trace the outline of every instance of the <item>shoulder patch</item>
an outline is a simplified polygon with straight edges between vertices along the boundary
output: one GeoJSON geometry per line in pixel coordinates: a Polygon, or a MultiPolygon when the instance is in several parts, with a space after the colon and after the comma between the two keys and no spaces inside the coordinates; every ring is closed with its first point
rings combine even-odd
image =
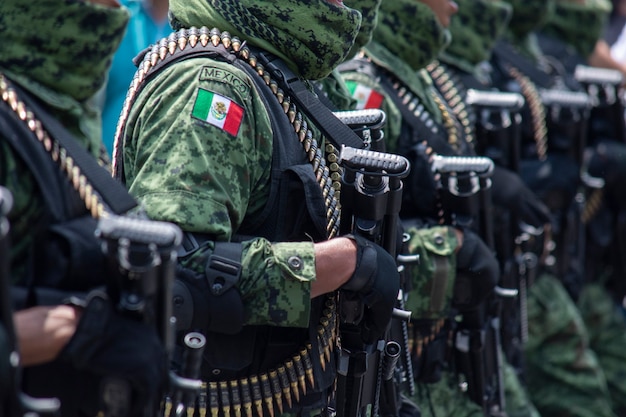
{"type": "Polygon", "coordinates": [[[236,137],[237,136],[244,114],[244,108],[230,99],[205,89],[199,88],[197,92],[191,116],[217,127],[236,137]]]}
{"type": "Polygon", "coordinates": [[[352,96],[357,101],[356,110],[369,109],[380,109],[384,98],[382,94],[371,88],[363,85],[355,81],[346,81],[346,84],[352,96]]]}
{"type": "Polygon", "coordinates": [[[216,81],[224,83],[234,88],[242,94],[242,96],[247,96],[251,87],[246,81],[229,71],[222,68],[210,66],[203,66],[198,77],[200,81],[216,81]]]}

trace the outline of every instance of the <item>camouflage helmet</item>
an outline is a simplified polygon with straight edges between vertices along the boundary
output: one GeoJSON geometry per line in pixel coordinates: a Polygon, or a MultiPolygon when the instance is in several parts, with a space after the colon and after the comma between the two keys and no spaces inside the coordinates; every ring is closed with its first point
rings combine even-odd
{"type": "Polygon", "coordinates": [[[489,59],[491,51],[495,43],[505,31],[511,17],[512,11],[511,5],[503,1],[497,0],[455,0],[459,7],[458,13],[452,17],[449,29],[452,36],[452,42],[445,50],[444,55],[463,60],[473,65],[489,59]]]}
{"type": "Polygon", "coordinates": [[[555,8],[555,12],[541,31],[547,35],[553,36],[574,47],[579,54],[584,58],[588,57],[592,52],[598,39],[601,37],[613,5],[609,0],[585,0],[581,1],[563,0],[557,0],[555,8]]]}

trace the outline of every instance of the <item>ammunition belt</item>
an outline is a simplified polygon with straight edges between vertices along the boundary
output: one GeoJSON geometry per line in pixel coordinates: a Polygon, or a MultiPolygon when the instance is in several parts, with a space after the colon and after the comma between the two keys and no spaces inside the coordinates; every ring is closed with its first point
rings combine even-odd
{"type": "Polygon", "coordinates": [[[73,188],[77,191],[80,198],[84,203],[87,209],[94,218],[98,218],[105,213],[105,205],[101,197],[91,184],[79,167],[75,165],[72,157],[67,155],[66,150],[54,139],[49,134],[40,121],[36,117],[32,111],[27,108],[24,102],[20,100],[15,90],[10,87],[8,79],[0,72],[0,94],[1,98],[17,115],[27,126],[61,170],[68,179],[73,188]]]}
{"type": "Polygon", "coordinates": [[[423,322],[418,326],[413,323],[409,323],[409,332],[411,335],[409,342],[409,349],[416,358],[420,358],[424,350],[428,345],[431,342],[443,331],[448,331],[446,328],[446,323],[447,319],[442,318],[430,321],[429,325],[424,325],[423,322]]]}
{"type": "MultiPolygon", "coordinates": [[[[190,48],[210,50],[221,47],[250,66],[262,78],[282,107],[312,167],[323,194],[327,211],[327,234],[330,239],[339,233],[341,169],[338,163],[338,153],[334,146],[327,142],[322,150],[319,145],[326,141],[316,139],[312,130],[288,94],[283,91],[244,42],[226,32],[213,29],[192,27],[188,29],[181,29],[156,43],[144,57],[134,77],[126,97],[116,131],[113,170],[115,174],[121,169],[118,165],[121,154],[122,132],[128,118],[131,107],[137,96],[142,84],[160,62],[190,48]]],[[[202,391],[195,402],[200,416],[204,416],[209,409],[212,417],[220,415],[227,417],[234,413],[235,417],[265,416],[274,417],[276,407],[282,414],[285,403],[289,409],[311,388],[315,387],[313,360],[318,359],[324,371],[335,348],[337,339],[336,295],[332,294],[327,297],[324,311],[317,327],[316,348],[309,341],[290,357],[265,372],[229,381],[206,382],[202,391]],[[315,350],[319,351],[319,358],[312,358],[315,350]]],[[[165,416],[169,416],[172,408],[178,406],[166,398],[164,406],[165,416]]],[[[188,415],[194,415],[195,411],[187,409],[188,415]]]]}
{"type": "Polygon", "coordinates": [[[322,149],[320,145],[325,142],[322,136],[319,140],[313,137],[313,132],[301,113],[291,99],[258,61],[253,52],[242,41],[226,32],[221,32],[217,29],[199,28],[192,27],[188,29],[181,29],[156,43],[144,57],[130,85],[116,130],[113,163],[113,173],[118,176],[120,169],[122,131],[128,118],[131,106],[135,99],[141,85],[160,62],[190,48],[213,50],[218,47],[224,47],[227,52],[244,61],[263,79],[281,105],[291,124],[313,168],[317,180],[322,190],[327,211],[327,233],[329,238],[336,236],[339,230],[340,208],[341,168],[338,163],[338,152],[332,144],[326,143],[322,149]]]}
{"type": "Polygon", "coordinates": [[[466,104],[463,95],[460,90],[460,82],[455,80],[449,73],[444,64],[434,61],[426,67],[435,85],[452,110],[452,112],[456,115],[457,119],[462,126],[466,142],[473,143],[475,134],[474,127],[471,122],[466,104]]]}
{"type": "Polygon", "coordinates": [[[546,122],[545,106],[543,104],[539,92],[530,78],[523,74],[516,68],[511,65],[507,65],[507,69],[511,77],[517,81],[520,86],[520,91],[528,104],[530,112],[537,155],[540,160],[545,160],[547,156],[547,136],[548,132],[546,122]]]}

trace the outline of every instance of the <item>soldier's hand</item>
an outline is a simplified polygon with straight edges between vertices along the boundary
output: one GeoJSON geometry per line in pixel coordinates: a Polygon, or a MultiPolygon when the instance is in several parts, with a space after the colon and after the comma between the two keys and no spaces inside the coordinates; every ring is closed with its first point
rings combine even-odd
{"type": "Polygon", "coordinates": [[[349,280],[342,286],[343,290],[352,291],[358,294],[366,307],[363,319],[361,336],[364,343],[372,343],[379,339],[384,334],[391,319],[392,312],[397,299],[400,283],[400,278],[395,259],[384,249],[378,245],[360,236],[348,235],[357,245],[356,268],[349,280]]]}
{"type": "Polygon", "coordinates": [[[492,177],[492,193],[494,204],[510,211],[522,221],[536,228],[541,228],[546,224],[550,223],[551,219],[550,212],[547,206],[539,199],[537,195],[526,186],[518,174],[501,167],[495,167],[492,177]]]}
{"type": "Polygon", "coordinates": [[[457,276],[455,282],[453,300],[453,305],[461,310],[465,310],[473,308],[479,305],[493,290],[497,284],[500,277],[500,270],[498,262],[493,252],[482,240],[478,235],[467,229],[463,229],[462,247],[458,250],[456,257],[457,261],[457,276]]]}
{"type": "MultiPolygon", "coordinates": [[[[147,406],[158,406],[161,394],[166,382],[168,365],[165,350],[156,333],[156,329],[140,322],[123,317],[116,312],[111,302],[102,293],[93,293],[89,297],[75,333],[61,353],[59,359],[68,366],[83,373],[88,380],[100,380],[89,390],[104,390],[93,395],[91,391],[84,396],[107,402],[107,395],[116,394],[114,401],[120,403],[110,405],[125,410],[124,416],[142,416],[147,406]]],[[[78,407],[87,415],[94,415],[104,406],[85,399],[78,407]]]]}

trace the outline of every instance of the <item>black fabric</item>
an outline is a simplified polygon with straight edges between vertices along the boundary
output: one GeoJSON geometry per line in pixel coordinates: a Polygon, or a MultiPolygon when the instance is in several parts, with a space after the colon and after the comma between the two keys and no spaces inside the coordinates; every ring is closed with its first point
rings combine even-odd
{"type": "Polygon", "coordinates": [[[519,220],[536,228],[540,228],[551,222],[550,210],[541,201],[523,182],[520,176],[505,168],[496,166],[492,175],[492,195],[494,204],[503,207],[512,213],[519,220]]]}
{"type": "Polygon", "coordinates": [[[461,311],[465,311],[479,306],[492,292],[500,278],[500,270],[498,262],[492,250],[482,241],[478,235],[466,228],[463,231],[463,240],[462,245],[457,254],[457,276],[455,282],[453,298],[452,303],[454,307],[461,311]]]}
{"type": "MultiPolygon", "coordinates": [[[[36,181],[44,202],[43,218],[32,226],[32,244],[29,255],[32,267],[19,285],[31,288],[51,288],[63,291],[86,291],[105,282],[106,278],[104,265],[105,261],[100,245],[94,234],[98,222],[88,213],[85,205],[58,166],[22,120],[3,102],[0,106],[0,128],[2,136],[25,163],[36,181]]],[[[85,163],[80,169],[89,176],[89,181],[97,178],[94,188],[100,193],[115,201],[114,208],[124,210],[136,204],[134,200],[120,184],[113,180],[105,169],[99,166],[93,157],[86,152],[70,134],[47,114],[41,105],[22,91],[15,87],[20,99],[24,100],[33,111],[37,118],[41,118],[46,128],[54,127],[47,132],[62,145],[74,159],[76,164],[85,163]],[[95,187],[105,187],[101,190],[95,187]]],[[[26,306],[40,303],[36,296],[28,296],[26,306]]]]}
{"type": "Polygon", "coordinates": [[[367,307],[364,313],[361,329],[362,341],[366,344],[374,343],[384,335],[390,321],[393,308],[396,302],[400,284],[400,278],[395,260],[391,255],[378,245],[358,235],[348,235],[357,243],[357,262],[355,270],[349,281],[341,289],[353,292],[367,307]]]}
{"type": "Polygon", "coordinates": [[[34,397],[62,397],[61,416],[96,416],[99,410],[106,410],[105,414],[123,417],[143,416],[147,409],[157,410],[167,376],[167,356],[154,328],[142,323],[124,318],[117,313],[105,296],[94,294],[88,302],[75,333],[56,360],[46,365],[24,368],[24,390],[34,397]],[[47,384],[40,384],[43,377],[47,384]]]}

